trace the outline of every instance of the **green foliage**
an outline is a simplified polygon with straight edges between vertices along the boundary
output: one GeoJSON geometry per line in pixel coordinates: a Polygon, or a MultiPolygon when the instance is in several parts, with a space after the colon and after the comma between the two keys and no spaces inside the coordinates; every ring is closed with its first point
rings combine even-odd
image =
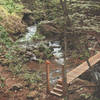
{"type": "Polygon", "coordinates": [[[12,43],[11,39],[8,34],[4,28],[5,27],[0,26],[0,44],[4,45],[9,48],[12,44],[12,43]]]}
{"type": "Polygon", "coordinates": [[[5,86],[4,82],[3,84],[2,82],[0,85],[1,88],[4,88],[5,86]]]}
{"type": "Polygon", "coordinates": [[[45,39],[45,36],[42,35],[38,33],[36,33],[32,38],[32,40],[41,40],[45,39]]]}
{"type": "Polygon", "coordinates": [[[40,59],[39,60],[39,64],[45,63],[44,62],[44,60],[40,59]]]}
{"type": "Polygon", "coordinates": [[[41,44],[39,47],[39,52],[41,53],[42,51],[43,54],[45,59],[50,59],[52,56],[52,51],[49,47],[48,48],[46,44],[41,44]]]}
{"type": "Polygon", "coordinates": [[[80,96],[86,100],[90,97],[91,97],[91,94],[81,94],[80,96]]]}
{"type": "Polygon", "coordinates": [[[28,3],[26,4],[29,5],[28,8],[28,9],[32,10],[33,14],[34,13],[33,17],[35,18],[35,21],[48,20],[53,20],[63,14],[60,12],[62,12],[59,2],[59,0],[52,0],[48,1],[40,0],[33,0],[35,1],[31,2],[32,5],[30,5],[30,3],[28,3]]]}
{"type": "Polygon", "coordinates": [[[5,82],[4,84],[5,78],[0,76],[0,80],[1,82],[0,87],[3,88],[5,87],[5,82]]]}
{"type": "Polygon", "coordinates": [[[14,43],[12,47],[8,49],[10,50],[6,51],[5,58],[8,59],[9,65],[9,70],[15,75],[16,75],[22,72],[23,71],[23,67],[22,67],[27,60],[28,59],[26,59],[24,54],[22,55],[20,55],[21,50],[19,50],[21,49],[16,46],[18,45],[14,43]]]}
{"type": "Polygon", "coordinates": [[[40,73],[36,72],[32,73],[33,74],[29,73],[25,73],[24,76],[25,79],[29,84],[41,82],[42,81],[40,75],[40,73]]]}
{"type": "Polygon", "coordinates": [[[44,54],[46,58],[46,59],[50,59],[52,56],[52,52],[51,54],[52,50],[51,52],[50,48],[45,48],[44,53],[44,54]]]}
{"type": "Polygon", "coordinates": [[[17,49],[17,44],[16,43],[11,41],[11,39],[5,29],[1,26],[0,27],[0,44],[1,44],[0,48],[0,52],[5,52],[5,56],[4,54],[5,60],[6,58],[9,64],[9,70],[13,72],[15,74],[16,74],[20,73],[22,69],[22,65],[25,60],[26,59],[22,59],[25,58],[23,56],[19,57],[20,56],[19,53],[20,49],[18,47],[17,49]]]}
{"type": "Polygon", "coordinates": [[[22,71],[22,65],[19,63],[15,64],[17,65],[11,64],[10,63],[9,70],[15,75],[20,74],[22,71]]]}
{"type": "Polygon", "coordinates": [[[7,9],[9,13],[14,13],[19,12],[23,9],[23,5],[15,3],[15,0],[0,0],[1,5],[2,5],[7,9]]]}

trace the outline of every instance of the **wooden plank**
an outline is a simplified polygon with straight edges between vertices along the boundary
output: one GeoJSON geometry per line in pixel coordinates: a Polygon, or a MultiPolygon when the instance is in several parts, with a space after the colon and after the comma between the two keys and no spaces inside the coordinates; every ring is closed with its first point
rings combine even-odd
{"type": "Polygon", "coordinates": [[[60,89],[56,87],[52,89],[54,90],[52,91],[59,93],[63,93],[63,89],[60,89]]]}
{"type": "MultiPolygon", "coordinates": [[[[80,65],[71,71],[67,73],[67,82],[68,84],[78,77],[82,74],[89,69],[89,67],[86,61],[84,62],[80,65]]],[[[97,54],[89,58],[90,65],[93,67],[93,65],[95,65],[99,60],[100,62],[100,52],[97,53],[97,54]]],[[[61,79],[60,78],[60,80],[61,80],[61,79]]]]}
{"type": "Polygon", "coordinates": [[[91,65],[92,66],[96,64],[96,63],[100,61],[100,52],[99,52],[94,56],[92,56],[89,60],[89,61],[91,65]]]}
{"type": "Polygon", "coordinates": [[[56,96],[60,97],[64,94],[62,94],[52,91],[49,92],[53,95],[57,95],[56,96]]]}

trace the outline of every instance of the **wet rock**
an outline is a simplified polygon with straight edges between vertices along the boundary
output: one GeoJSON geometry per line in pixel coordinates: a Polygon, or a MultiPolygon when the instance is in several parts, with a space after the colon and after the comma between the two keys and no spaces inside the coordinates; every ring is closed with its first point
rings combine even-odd
{"type": "MultiPolygon", "coordinates": [[[[48,57],[48,58],[51,58],[53,55],[52,55],[53,48],[48,45],[48,42],[42,41],[42,42],[38,42],[38,43],[37,42],[32,43],[31,42],[27,44],[27,47],[24,48],[23,47],[21,52],[22,52],[22,54],[25,54],[25,57],[27,59],[27,61],[36,61],[36,62],[41,62],[42,61],[43,62],[44,59],[46,59],[48,57]],[[22,52],[24,50],[24,52],[22,52]]],[[[20,54],[21,54],[21,53],[20,54]]]]}
{"type": "Polygon", "coordinates": [[[37,61],[37,58],[35,54],[31,51],[26,51],[25,56],[26,58],[30,58],[28,59],[32,61],[37,61]]]}
{"type": "Polygon", "coordinates": [[[33,51],[34,47],[31,46],[31,47],[26,48],[27,51],[33,51]]]}
{"type": "Polygon", "coordinates": [[[37,60],[36,56],[32,57],[29,59],[32,61],[37,61],[38,59],[37,60]]]}
{"type": "Polygon", "coordinates": [[[23,14],[24,15],[22,20],[29,26],[33,25],[35,19],[34,18],[32,15],[33,15],[33,12],[32,11],[28,9],[24,9],[23,14]]]}
{"type": "Polygon", "coordinates": [[[18,91],[22,89],[23,89],[23,85],[19,83],[13,85],[12,86],[10,89],[12,91],[18,91]]]}
{"type": "Polygon", "coordinates": [[[26,55],[30,56],[34,53],[28,51],[27,50],[26,55]]]}
{"type": "Polygon", "coordinates": [[[34,99],[38,96],[38,92],[36,91],[32,91],[28,93],[30,94],[27,95],[27,99],[29,100],[33,100],[34,99]]]}

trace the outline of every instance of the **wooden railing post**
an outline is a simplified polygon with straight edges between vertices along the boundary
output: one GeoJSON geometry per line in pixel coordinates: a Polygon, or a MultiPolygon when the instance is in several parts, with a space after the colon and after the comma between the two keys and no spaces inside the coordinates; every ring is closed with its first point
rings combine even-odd
{"type": "Polygon", "coordinates": [[[51,93],[50,92],[50,78],[49,71],[50,73],[49,66],[50,63],[47,59],[46,61],[46,76],[47,88],[47,94],[51,93]]]}

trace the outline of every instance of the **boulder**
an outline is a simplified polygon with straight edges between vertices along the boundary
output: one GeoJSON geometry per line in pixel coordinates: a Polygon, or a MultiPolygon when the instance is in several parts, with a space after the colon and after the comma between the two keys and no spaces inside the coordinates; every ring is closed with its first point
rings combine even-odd
{"type": "Polygon", "coordinates": [[[38,32],[43,35],[47,37],[45,38],[53,38],[58,36],[61,32],[59,26],[57,26],[57,24],[52,22],[46,21],[45,22],[41,22],[38,27],[38,32]]]}
{"type": "Polygon", "coordinates": [[[13,85],[12,86],[10,89],[12,91],[18,91],[22,89],[23,87],[23,85],[19,83],[13,85]]]}
{"type": "Polygon", "coordinates": [[[33,16],[33,12],[32,11],[28,9],[24,9],[22,13],[23,15],[23,16],[22,20],[29,26],[33,25],[35,22],[35,18],[33,16]]]}
{"type": "Polygon", "coordinates": [[[5,17],[0,23],[3,27],[4,25],[4,27],[9,33],[13,34],[17,34],[24,33],[26,29],[26,25],[23,23],[22,22],[22,18],[21,20],[18,16],[14,15],[8,15],[6,19],[5,17]]]}

